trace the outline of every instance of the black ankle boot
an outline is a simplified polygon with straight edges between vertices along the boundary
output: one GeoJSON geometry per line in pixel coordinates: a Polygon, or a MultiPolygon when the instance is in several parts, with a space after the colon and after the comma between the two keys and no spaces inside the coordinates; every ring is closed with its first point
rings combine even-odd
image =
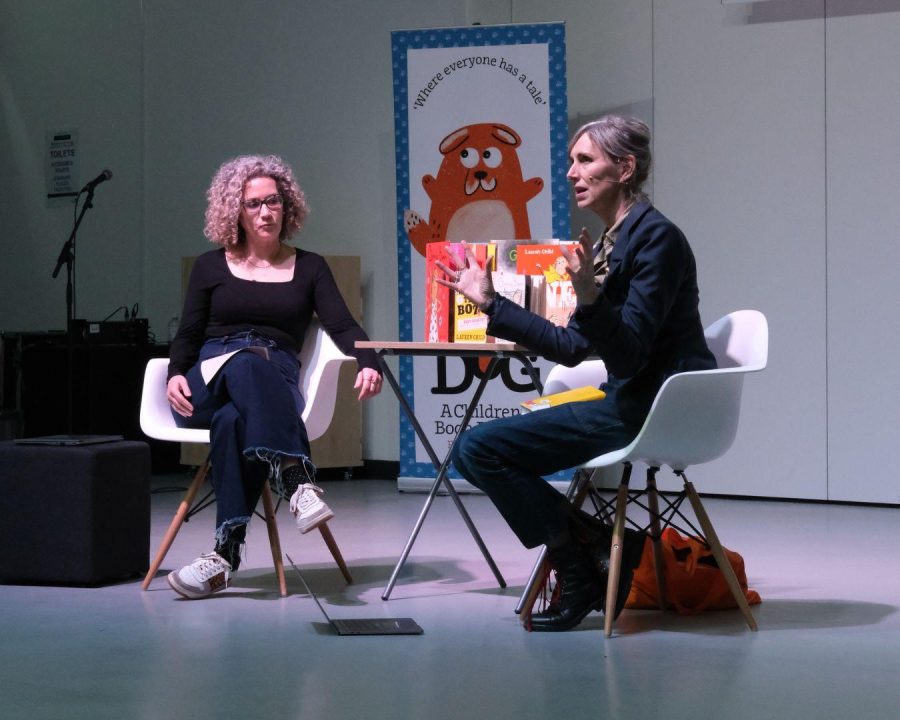
{"type": "MultiPolygon", "coordinates": [[[[580,510],[574,510],[569,517],[570,532],[575,539],[584,546],[598,570],[603,588],[603,595],[605,600],[610,564],[610,549],[612,541],[612,527],[600,520],[580,510]]],[[[622,558],[616,595],[616,604],[614,618],[618,617],[624,607],[630,590],[634,571],[640,562],[645,538],[644,533],[625,527],[622,551],[622,558]]]]}
{"type": "Polygon", "coordinates": [[[564,631],[574,628],[593,610],[600,610],[603,605],[605,590],[597,570],[583,546],[579,543],[573,541],[561,547],[548,549],[548,561],[555,572],[559,590],[558,599],[542,612],[531,616],[530,623],[532,631],[564,631]]]}

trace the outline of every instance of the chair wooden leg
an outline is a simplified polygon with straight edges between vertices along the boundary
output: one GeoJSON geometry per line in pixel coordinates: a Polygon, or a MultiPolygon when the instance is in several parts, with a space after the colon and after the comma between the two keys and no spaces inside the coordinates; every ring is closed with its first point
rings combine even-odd
{"type": "Polygon", "coordinates": [[[536,562],[517,611],[523,624],[528,628],[533,610],[539,596],[547,581],[551,569],[547,560],[547,548],[543,547],[536,562]]]}
{"type": "Polygon", "coordinates": [[[279,586],[280,596],[287,597],[286,581],[282,553],[277,525],[271,493],[267,481],[263,486],[261,494],[272,555],[277,578],[279,586]]]}
{"type": "Polygon", "coordinates": [[[666,592],[663,551],[662,547],[658,493],[655,478],[656,468],[648,468],[647,475],[647,483],[648,505],[650,513],[650,527],[653,550],[654,567],[657,584],[660,610],[664,611],[667,609],[666,602],[666,592]]]}
{"type": "Polygon", "coordinates": [[[716,561],[736,602],[750,629],[755,632],[758,628],[750,609],[749,604],[730,563],[727,559],[726,555],[709,518],[692,483],[682,474],[686,494],[716,561]]]}
{"type": "Polygon", "coordinates": [[[618,584],[621,570],[623,539],[628,497],[628,478],[624,477],[618,488],[612,539],[606,599],[604,627],[606,637],[611,637],[616,605],[618,584]]]}
{"type": "Polygon", "coordinates": [[[209,470],[210,465],[208,459],[203,465],[199,467],[178,508],[163,538],[162,542],[142,584],[142,589],[147,590],[166,556],[190,509],[196,495],[203,483],[209,470]]]}
{"type": "Polygon", "coordinates": [[[334,559],[348,584],[352,584],[353,580],[351,575],[327,523],[322,523],[319,527],[320,532],[334,559]]]}

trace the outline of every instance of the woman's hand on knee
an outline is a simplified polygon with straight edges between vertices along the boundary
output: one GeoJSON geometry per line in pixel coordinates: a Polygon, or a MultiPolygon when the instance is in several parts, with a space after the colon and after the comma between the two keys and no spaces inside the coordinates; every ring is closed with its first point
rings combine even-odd
{"type": "Polygon", "coordinates": [[[380,373],[373,369],[368,368],[364,368],[358,372],[354,388],[360,390],[358,400],[361,401],[379,394],[382,388],[382,378],[380,373]]]}
{"type": "Polygon", "coordinates": [[[169,379],[167,386],[167,399],[173,410],[183,417],[190,417],[193,411],[193,407],[189,399],[191,395],[190,388],[186,379],[183,375],[176,375],[169,379]]]}

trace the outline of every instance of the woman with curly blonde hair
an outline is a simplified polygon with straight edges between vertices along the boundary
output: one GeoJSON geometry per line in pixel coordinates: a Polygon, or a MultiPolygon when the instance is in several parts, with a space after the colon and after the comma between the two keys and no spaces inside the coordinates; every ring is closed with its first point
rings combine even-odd
{"type": "Polygon", "coordinates": [[[278,194],[282,199],[281,210],[282,226],[278,239],[283,243],[300,229],[309,212],[305,194],[294,179],[289,167],[278,156],[240,156],[226,163],[218,170],[207,193],[208,205],[206,212],[204,233],[211,242],[239,252],[245,243],[246,234],[240,223],[241,195],[242,189],[247,180],[258,177],[268,177],[274,180],[278,194]]]}
{"type": "Polygon", "coordinates": [[[208,190],[204,232],[212,243],[222,246],[197,257],[191,273],[179,330],[171,345],[167,396],[178,426],[210,428],[212,479],[217,501],[215,549],[167,577],[174,590],[186,598],[202,598],[224,589],[237,569],[247,526],[267,478],[289,503],[300,531],[306,533],[333,517],[333,511],[320,499],[306,431],[301,419],[304,402],[298,388],[298,351],[314,311],[341,351],[356,357],[359,368],[355,384],[361,401],[380,393],[382,381],[374,351],[355,350],[354,341],[368,339],[349,311],[322,256],[291,246],[286,242],[300,229],[309,211],[305,197],[287,164],[278,156],[240,156],[221,165],[208,190]],[[203,363],[214,358],[225,363],[205,381],[203,363]]]}

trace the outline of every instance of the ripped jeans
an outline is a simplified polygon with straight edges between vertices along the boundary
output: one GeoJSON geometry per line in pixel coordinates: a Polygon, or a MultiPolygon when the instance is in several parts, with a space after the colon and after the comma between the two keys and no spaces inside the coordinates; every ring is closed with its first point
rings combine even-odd
{"type": "Polygon", "coordinates": [[[309,459],[310,449],[306,430],[300,417],[305,404],[298,387],[299,363],[294,353],[279,347],[276,342],[254,331],[249,331],[221,338],[208,339],[202,346],[197,363],[185,374],[192,393],[193,415],[187,419],[173,412],[178,427],[210,428],[211,481],[217,501],[216,546],[239,545],[267,478],[271,479],[277,492],[284,495],[280,470],[282,456],[298,457],[302,466],[316,472],[309,459]],[[199,365],[204,360],[251,346],[267,348],[269,360],[253,352],[240,352],[227,361],[208,385],[203,380],[199,365]]]}

